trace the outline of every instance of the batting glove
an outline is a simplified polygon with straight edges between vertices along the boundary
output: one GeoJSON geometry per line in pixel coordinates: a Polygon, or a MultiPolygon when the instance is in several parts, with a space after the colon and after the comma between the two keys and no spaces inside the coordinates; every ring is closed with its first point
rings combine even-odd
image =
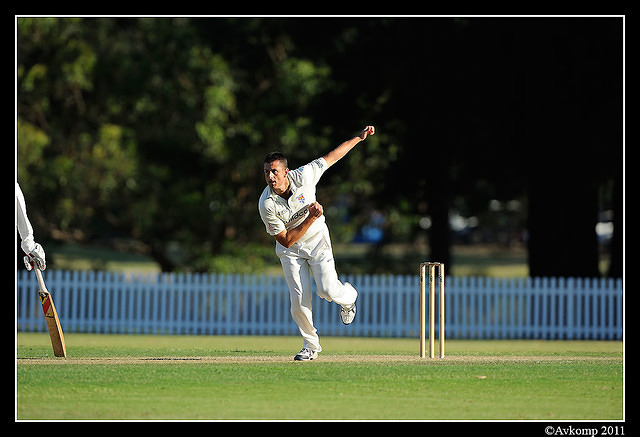
{"type": "Polygon", "coordinates": [[[23,258],[26,268],[29,272],[35,266],[42,271],[46,269],[46,265],[45,254],[44,250],[40,244],[36,243],[34,249],[30,252],[23,258]]]}

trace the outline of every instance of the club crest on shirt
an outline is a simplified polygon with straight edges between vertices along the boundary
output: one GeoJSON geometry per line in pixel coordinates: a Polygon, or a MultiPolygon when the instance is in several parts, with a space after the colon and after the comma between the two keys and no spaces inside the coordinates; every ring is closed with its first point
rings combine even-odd
{"type": "Polygon", "coordinates": [[[302,194],[295,199],[298,200],[299,203],[304,204],[305,202],[304,194],[302,194]]]}

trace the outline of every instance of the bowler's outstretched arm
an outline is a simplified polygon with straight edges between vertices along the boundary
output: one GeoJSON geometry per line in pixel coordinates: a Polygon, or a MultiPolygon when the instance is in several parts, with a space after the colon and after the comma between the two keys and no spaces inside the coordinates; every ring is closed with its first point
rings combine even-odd
{"type": "Polygon", "coordinates": [[[349,140],[345,141],[323,157],[327,163],[328,167],[330,167],[336,162],[346,155],[353,147],[361,141],[365,139],[369,135],[375,134],[375,128],[372,126],[366,126],[359,135],[354,137],[349,140]]]}

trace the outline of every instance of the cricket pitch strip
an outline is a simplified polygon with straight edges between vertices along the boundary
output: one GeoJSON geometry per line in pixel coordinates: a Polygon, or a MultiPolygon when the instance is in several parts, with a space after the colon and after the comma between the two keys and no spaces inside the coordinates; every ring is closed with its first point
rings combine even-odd
{"type": "Polygon", "coordinates": [[[522,355],[502,356],[451,355],[445,358],[436,360],[428,359],[421,359],[416,355],[340,355],[322,354],[315,360],[304,362],[295,362],[291,356],[275,355],[246,355],[204,356],[198,357],[194,356],[176,357],[171,356],[163,357],[83,357],[77,358],[69,357],[62,359],[51,357],[31,358],[27,357],[17,358],[17,364],[68,365],[80,364],[85,365],[95,364],[100,365],[141,364],[244,364],[279,363],[297,365],[311,365],[325,363],[347,363],[351,364],[364,363],[424,365],[447,365],[484,364],[488,365],[504,363],[518,363],[529,364],[533,363],[586,362],[619,362],[620,358],[590,356],[586,357],[574,356],[537,356],[522,355]]]}

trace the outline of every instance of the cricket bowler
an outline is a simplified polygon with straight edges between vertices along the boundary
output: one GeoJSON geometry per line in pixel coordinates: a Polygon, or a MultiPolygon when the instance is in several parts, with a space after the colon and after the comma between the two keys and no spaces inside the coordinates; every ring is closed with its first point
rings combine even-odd
{"type": "Polygon", "coordinates": [[[270,152],[264,160],[264,173],[267,186],[259,199],[258,208],[267,233],[276,239],[276,253],[281,263],[290,294],[291,314],[303,338],[303,349],[293,357],[297,361],[314,360],[322,350],[316,328],[313,326],[311,273],[316,283],[317,294],[322,298],[340,305],[339,317],[346,326],[355,319],[357,291],[349,282],[340,282],[335,266],[329,233],[322,207],[316,200],[316,186],[324,172],[343,157],[362,140],[375,133],[374,126],[366,126],[358,135],[344,142],[324,156],[294,170],[289,170],[287,158],[281,152],[270,152]]]}

